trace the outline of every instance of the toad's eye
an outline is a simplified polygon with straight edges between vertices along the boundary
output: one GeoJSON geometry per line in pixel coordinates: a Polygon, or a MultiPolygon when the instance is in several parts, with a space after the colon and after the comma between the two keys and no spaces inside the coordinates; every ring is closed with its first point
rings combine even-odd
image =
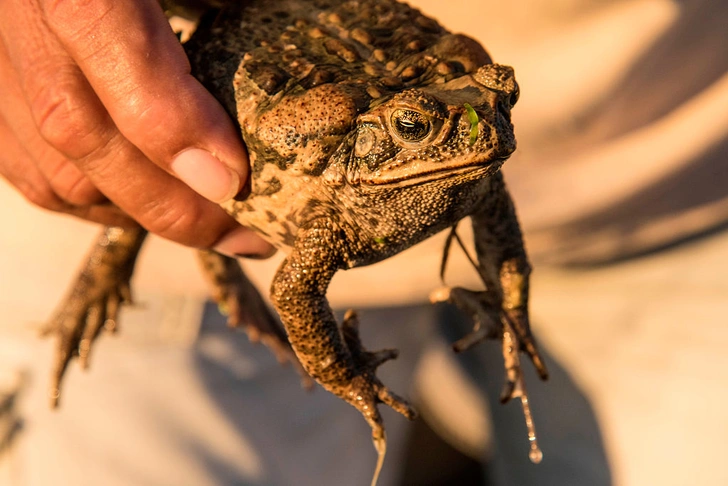
{"type": "Polygon", "coordinates": [[[416,111],[405,109],[398,109],[391,114],[391,124],[397,135],[407,142],[416,142],[425,138],[431,132],[431,126],[430,122],[426,116],[416,111]]]}

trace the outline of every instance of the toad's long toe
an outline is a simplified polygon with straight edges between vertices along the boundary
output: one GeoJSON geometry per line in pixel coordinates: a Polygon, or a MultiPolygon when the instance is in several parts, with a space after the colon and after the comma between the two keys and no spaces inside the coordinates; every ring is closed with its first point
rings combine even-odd
{"type": "Polygon", "coordinates": [[[344,340],[353,358],[355,367],[359,372],[344,389],[343,398],[361,412],[372,429],[372,440],[378,455],[377,465],[372,482],[372,486],[376,484],[386,453],[386,435],[383,421],[377,407],[379,403],[383,403],[412,421],[417,415],[415,409],[404,399],[395,394],[376,377],[376,369],[385,362],[398,357],[398,351],[394,349],[388,349],[375,352],[368,352],[363,346],[360,339],[358,315],[351,309],[346,314],[341,327],[344,340]]]}
{"type": "Polygon", "coordinates": [[[475,291],[458,287],[451,288],[443,287],[432,292],[430,296],[431,303],[448,302],[456,306],[472,318],[473,324],[473,330],[455,343],[452,348],[457,352],[462,352],[487,339],[503,339],[506,324],[512,329],[517,349],[527,353],[540,377],[545,381],[548,377],[548,372],[530,330],[527,315],[521,311],[501,308],[497,299],[488,291],[475,291]]]}
{"type": "Polygon", "coordinates": [[[376,369],[387,361],[397,358],[399,352],[395,349],[387,349],[374,352],[367,351],[361,342],[359,331],[359,320],[355,311],[349,310],[346,314],[341,327],[344,340],[354,361],[355,369],[359,370],[359,374],[352,380],[348,394],[354,399],[349,400],[367,419],[372,424],[368,416],[372,410],[376,410],[377,403],[384,403],[409,419],[413,419],[417,416],[414,408],[404,399],[395,394],[376,377],[376,369]]]}
{"type": "Polygon", "coordinates": [[[505,371],[505,380],[500,399],[503,404],[514,398],[520,398],[528,431],[529,442],[531,449],[529,456],[533,462],[540,462],[542,454],[539,448],[527,393],[519,352],[526,352],[542,379],[547,379],[548,373],[531,334],[527,314],[520,309],[504,308],[495,294],[487,291],[476,291],[460,288],[442,288],[433,292],[430,297],[431,302],[450,302],[472,317],[473,323],[473,330],[454,344],[453,348],[457,352],[461,352],[486,339],[501,339],[505,371]]]}

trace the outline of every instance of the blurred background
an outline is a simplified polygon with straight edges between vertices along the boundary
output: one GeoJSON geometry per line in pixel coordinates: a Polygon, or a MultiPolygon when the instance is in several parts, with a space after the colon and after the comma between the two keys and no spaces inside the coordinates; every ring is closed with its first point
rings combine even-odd
{"type": "MultiPolygon", "coordinates": [[[[522,94],[513,116],[519,147],[503,169],[521,219],[533,268],[531,322],[553,376],[545,385],[529,374],[531,404],[545,457],[539,466],[528,463],[528,447],[520,406],[496,404],[503,371],[498,346],[488,344],[457,358],[447,348],[467,327],[450,309],[426,305],[428,293],[437,287],[442,234],[382,264],[337,274],[328,295],[334,308],[362,307],[363,339],[372,347],[399,347],[402,357],[382,369],[383,382],[417,402],[423,418],[413,426],[386,411],[390,450],[380,485],[643,485],[728,484],[723,447],[728,431],[728,352],[728,99],[728,3],[717,0],[574,0],[450,1],[419,0],[410,2],[455,32],[467,33],[484,44],[496,62],[514,66],[522,94]]],[[[92,370],[82,375],[75,365],[67,377],[61,411],[49,412],[45,395],[53,342],[39,340],[36,333],[63,295],[99,228],[34,208],[0,180],[0,450],[0,484],[24,486],[79,484],[267,484],[367,484],[375,461],[366,426],[352,409],[321,391],[303,393],[292,370],[279,367],[263,348],[251,346],[245,336],[227,331],[208,298],[192,250],[153,238],[143,250],[134,283],[138,305],[125,311],[118,337],[102,337],[92,356],[92,370]]],[[[244,264],[264,295],[280,258],[244,264]]],[[[475,278],[461,254],[449,266],[448,283],[473,283],[475,278]]]]}

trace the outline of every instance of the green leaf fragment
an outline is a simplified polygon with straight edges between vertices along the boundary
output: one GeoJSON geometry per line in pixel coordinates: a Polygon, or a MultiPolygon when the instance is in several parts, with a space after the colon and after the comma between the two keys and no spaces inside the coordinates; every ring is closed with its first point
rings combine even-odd
{"type": "Polygon", "coordinates": [[[473,145],[477,138],[479,132],[478,127],[479,118],[477,113],[471,105],[465,102],[464,106],[471,126],[470,133],[469,141],[469,145],[473,145]]]}
{"type": "Polygon", "coordinates": [[[386,243],[386,237],[374,237],[374,240],[376,243],[381,245],[386,243]]]}

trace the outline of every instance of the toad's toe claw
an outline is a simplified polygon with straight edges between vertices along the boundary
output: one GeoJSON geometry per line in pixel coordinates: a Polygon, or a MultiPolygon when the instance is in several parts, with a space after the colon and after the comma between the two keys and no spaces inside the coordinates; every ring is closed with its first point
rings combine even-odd
{"type": "Polygon", "coordinates": [[[56,387],[50,387],[48,394],[49,401],[49,405],[51,409],[56,409],[59,405],[60,393],[60,389],[56,387]]]}
{"type": "Polygon", "coordinates": [[[386,434],[383,428],[373,432],[372,436],[373,444],[378,456],[374,474],[372,479],[371,486],[376,486],[384,461],[386,454],[386,434]]]}
{"type": "Polygon", "coordinates": [[[129,282],[123,281],[119,283],[117,288],[118,296],[117,303],[119,304],[134,305],[135,303],[129,282]]]}
{"type": "Polygon", "coordinates": [[[545,364],[532,337],[529,335],[524,345],[525,350],[533,364],[539,376],[543,380],[548,380],[549,374],[545,364]]]}
{"type": "Polygon", "coordinates": [[[452,288],[448,287],[440,287],[430,292],[429,297],[430,303],[434,304],[439,303],[446,302],[450,302],[452,288]]]}

